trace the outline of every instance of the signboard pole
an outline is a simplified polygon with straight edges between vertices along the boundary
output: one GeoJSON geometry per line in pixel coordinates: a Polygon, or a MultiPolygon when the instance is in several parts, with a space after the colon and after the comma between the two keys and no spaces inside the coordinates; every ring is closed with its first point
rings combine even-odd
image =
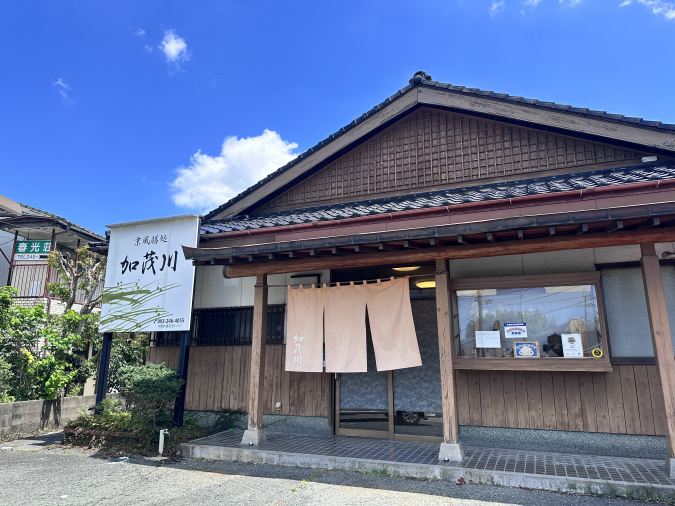
{"type": "MultiPolygon", "coordinates": [[[[102,348],[100,360],[96,398],[96,407],[105,398],[107,391],[109,367],[112,339],[113,335],[110,331],[103,334],[102,348]]],[[[94,414],[98,414],[98,409],[96,409],[94,414]]]]}
{"type": "Polygon", "coordinates": [[[179,427],[183,425],[188,369],[189,357],[191,341],[191,331],[183,331],[181,334],[181,339],[179,361],[177,373],[179,378],[184,381],[179,394],[175,401],[174,414],[174,426],[179,427]]]}
{"type": "Polygon", "coordinates": [[[10,259],[9,274],[8,272],[7,286],[11,286],[13,267],[14,258],[18,236],[18,230],[15,232],[11,255],[10,259]]]}

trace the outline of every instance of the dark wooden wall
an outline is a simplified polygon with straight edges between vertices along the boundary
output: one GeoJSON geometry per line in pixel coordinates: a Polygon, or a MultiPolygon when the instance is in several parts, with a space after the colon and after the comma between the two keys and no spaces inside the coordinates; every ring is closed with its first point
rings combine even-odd
{"type": "Polygon", "coordinates": [[[542,429],[651,435],[665,435],[666,429],[665,412],[659,376],[655,365],[614,365],[612,373],[582,372],[546,372],[482,371],[457,370],[457,395],[459,424],[466,425],[542,429]]]}
{"type": "Polygon", "coordinates": [[[428,108],[422,108],[408,115],[381,133],[370,139],[256,211],[263,212],[349,198],[368,198],[381,193],[406,190],[433,190],[436,185],[469,182],[494,177],[538,173],[545,171],[585,166],[613,162],[639,157],[644,154],[584,140],[428,108]]]}
{"type": "MultiPolygon", "coordinates": [[[[249,389],[251,346],[218,346],[216,347],[192,347],[190,353],[186,397],[186,409],[203,411],[234,410],[248,412],[248,393],[249,389]]],[[[266,349],[265,372],[265,393],[264,414],[273,414],[329,417],[330,374],[288,372],[284,370],[285,345],[268,345],[266,349]],[[282,401],[282,411],[276,411],[275,407],[277,401],[282,401]]],[[[179,347],[152,347],[149,351],[149,362],[156,363],[165,362],[169,367],[178,367],[179,347]]]]}

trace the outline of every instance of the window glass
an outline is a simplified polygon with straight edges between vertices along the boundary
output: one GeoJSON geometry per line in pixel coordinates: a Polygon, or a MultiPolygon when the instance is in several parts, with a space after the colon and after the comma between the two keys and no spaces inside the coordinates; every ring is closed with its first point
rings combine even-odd
{"type": "MultiPolygon", "coordinates": [[[[626,267],[621,268],[602,269],[601,273],[605,307],[607,316],[607,323],[611,346],[612,357],[654,357],[642,276],[641,267],[626,267]]],[[[675,334],[675,265],[662,265],[661,269],[663,285],[671,332],[671,339],[675,334]]]]}
{"type": "Polygon", "coordinates": [[[456,291],[460,340],[458,354],[464,357],[480,358],[487,357],[550,358],[591,357],[594,349],[603,350],[599,314],[594,284],[593,285],[471,290],[456,291]]]}

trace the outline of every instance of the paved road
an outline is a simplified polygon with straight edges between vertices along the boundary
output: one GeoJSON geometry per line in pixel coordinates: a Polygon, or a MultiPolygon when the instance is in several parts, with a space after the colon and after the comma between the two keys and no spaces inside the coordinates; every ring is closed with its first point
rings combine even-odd
{"type": "Polygon", "coordinates": [[[559,505],[603,506],[608,505],[642,505],[646,503],[625,500],[541,492],[494,486],[468,485],[459,486],[448,482],[415,480],[337,471],[323,471],[232,462],[181,461],[159,463],[140,458],[122,459],[102,459],[79,449],[49,448],[61,438],[56,435],[0,444],[0,505],[116,505],[169,505],[184,506],[216,504],[257,505],[335,505],[496,506],[505,504],[526,506],[559,505]]]}

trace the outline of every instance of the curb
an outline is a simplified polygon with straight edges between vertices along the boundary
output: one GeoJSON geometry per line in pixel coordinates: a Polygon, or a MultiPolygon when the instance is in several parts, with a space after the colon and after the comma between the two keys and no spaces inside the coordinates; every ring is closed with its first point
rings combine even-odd
{"type": "Polygon", "coordinates": [[[466,482],[502,486],[570,493],[617,496],[635,499],[666,500],[675,501],[675,487],[666,485],[633,483],[622,481],[611,481],[587,478],[569,477],[481,470],[442,465],[409,464],[396,462],[273,451],[183,443],[179,445],[178,453],[181,457],[275,465],[281,466],[315,468],[370,473],[386,473],[393,476],[422,479],[437,479],[456,482],[462,477],[466,482]]]}

